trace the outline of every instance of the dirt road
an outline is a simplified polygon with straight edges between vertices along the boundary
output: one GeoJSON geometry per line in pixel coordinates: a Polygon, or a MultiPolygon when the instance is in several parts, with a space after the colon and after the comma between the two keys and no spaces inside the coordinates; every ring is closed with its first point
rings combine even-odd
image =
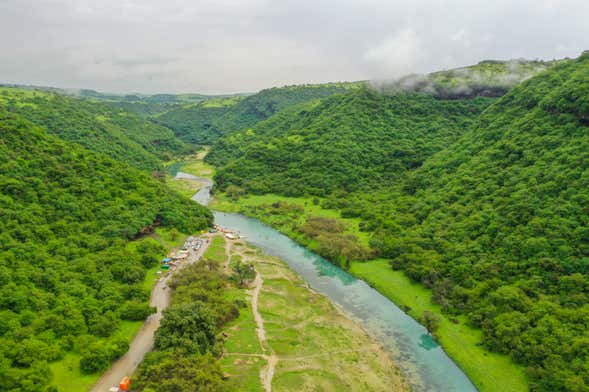
{"type": "MultiPolygon", "coordinates": [[[[131,376],[146,354],[153,348],[154,340],[154,334],[160,324],[162,317],[162,312],[169,306],[171,294],[166,282],[170,279],[171,273],[166,277],[161,279],[157,282],[152,290],[150,301],[150,305],[157,308],[157,312],[149,317],[144,324],[131,343],[128,352],[112,365],[110,369],[105,373],[101,377],[91,390],[93,392],[108,392],[111,387],[116,386],[124,376],[131,376]]],[[[196,251],[190,250],[187,262],[180,265],[174,273],[180,273],[181,269],[187,265],[197,262],[208,248],[209,243],[205,237],[201,237],[203,241],[201,248],[196,251]]]]}

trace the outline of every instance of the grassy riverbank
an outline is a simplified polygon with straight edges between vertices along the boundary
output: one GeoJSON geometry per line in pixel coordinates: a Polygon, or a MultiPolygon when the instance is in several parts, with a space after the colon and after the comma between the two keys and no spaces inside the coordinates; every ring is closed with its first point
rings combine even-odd
{"type": "Polygon", "coordinates": [[[441,311],[440,306],[431,302],[431,292],[418,283],[413,283],[402,271],[392,271],[387,260],[380,259],[368,262],[353,262],[349,272],[364,280],[381,293],[401,307],[410,307],[409,315],[416,319],[425,311],[430,311],[440,316],[441,322],[438,332],[439,342],[451,358],[458,364],[480,391],[499,392],[528,391],[528,383],[523,367],[516,364],[507,356],[490,352],[481,346],[482,334],[480,330],[468,326],[463,318],[459,318],[457,323],[450,321],[441,311]]]}
{"type": "Polygon", "coordinates": [[[166,173],[166,181],[167,185],[189,199],[205,185],[203,182],[196,181],[188,179],[175,178],[176,171],[178,171],[204,178],[212,178],[215,171],[213,167],[203,162],[202,158],[208,152],[208,148],[205,148],[204,150],[192,156],[187,157],[182,160],[176,160],[168,162],[166,166],[168,169],[166,173]],[[171,174],[170,169],[173,168],[172,172],[171,174]]]}
{"type": "Polygon", "coordinates": [[[320,390],[331,391],[343,390],[360,391],[407,390],[400,373],[383,350],[375,344],[358,325],[341,314],[327,298],[308,289],[303,280],[280,260],[267,255],[241,242],[228,242],[229,264],[234,267],[239,262],[252,263],[260,277],[245,290],[233,290],[226,294],[248,303],[247,309],[241,309],[239,317],[224,330],[226,337],[222,366],[229,379],[230,387],[242,390],[262,390],[263,381],[270,382],[274,389],[282,391],[320,390]],[[256,324],[256,311],[261,317],[261,323],[256,324]]]}

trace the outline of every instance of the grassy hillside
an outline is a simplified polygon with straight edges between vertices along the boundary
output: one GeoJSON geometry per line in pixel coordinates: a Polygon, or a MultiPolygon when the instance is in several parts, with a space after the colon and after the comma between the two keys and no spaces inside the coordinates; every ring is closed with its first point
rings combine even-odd
{"type": "Polygon", "coordinates": [[[174,155],[188,151],[189,147],[175,137],[169,129],[152,123],[133,113],[102,103],[68,97],[63,95],[43,91],[3,88],[0,92],[0,107],[8,111],[20,114],[34,123],[47,129],[49,133],[59,136],[63,140],[74,142],[94,151],[100,152],[139,168],[152,169],[160,167],[162,161],[171,159],[174,155]]]}
{"type": "Polygon", "coordinates": [[[213,148],[206,160],[221,167],[215,178],[220,190],[232,183],[254,193],[276,193],[292,196],[307,194],[324,196],[336,189],[350,191],[400,179],[406,171],[420,166],[426,158],[455,141],[480,113],[492,102],[491,97],[461,100],[440,100],[426,94],[406,93],[385,95],[366,87],[350,92],[300,106],[280,113],[246,130],[222,138],[213,148]]]}
{"type": "Polygon", "coordinates": [[[140,233],[148,232],[158,226],[189,232],[204,228],[211,224],[212,217],[209,211],[183,198],[143,172],[48,134],[16,114],[0,110],[0,391],[45,391],[52,378],[51,369],[56,362],[79,357],[79,362],[69,363],[79,372],[91,373],[103,371],[111,361],[127,351],[129,322],[144,319],[150,310],[147,306],[149,289],[143,286],[147,271],[155,266],[164,249],[153,240],[131,241],[140,233]]]}
{"type": "Polygon", "coordinates": [[[331,83],[327,84],[290,86],[267,89],[246,97],[235,97],[205,101],[201,104],[173,110],[157,117],[156,121],[172,129],[180,139],[201,145],[210,144],[217,140],[220,136],[241,130],[251,126],[290,106],[340,93],[360,87],[361,83],[331,83]]]}

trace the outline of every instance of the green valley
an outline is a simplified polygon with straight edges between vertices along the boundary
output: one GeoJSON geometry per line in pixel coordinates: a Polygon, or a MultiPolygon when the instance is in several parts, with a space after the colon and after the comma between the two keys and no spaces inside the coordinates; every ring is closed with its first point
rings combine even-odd
{"type": "MultiPolygon", "coordinates": [[[[181,7],[182,15],[168,15],[155,5],[123,4],[118,17],[130,31],[150,18],[171,49],[157,48],[158,40],[128,35],[134,50],[97,49],[101,41],[45,43],[48,53],[62,52],[62,63],[44,62],[28,74],[15,64],[2,64],[8,78],[0,84],[0,392],[59,392],[328,391],[589,392],[589,52],[556,60],[523,60],[484,60],[456,68],[484,53],[459,54],[471,44],[465,31],[439,31],[440,38],[453,41],[453,53],[434,50],[412,29],[398,31],[378,44],[362,40],[347,19],[337,19],[347,31],[315,33],[311,28],[319,3],[292,19],[300,24],[271,41],[283,48],[261,56],[240,40],[214,41],[226,28],[221,10],[181,7]],[[301,44],[310,37],[330,44],[317,49],[301,44]],[[209,19],[197,34],[192,23],[197,14],[209,19]],[[18,83],[39,73],[41,86],[18,83]],[[407,74],[407,70],[451,68],[425,74],[407,74]],[[355,48],[354,54],[344,54],[335,42],[355,48]],[[67,77],[44,79],[61,67],[67,77]],[[182,40],[162,33],[182,28],[182,40]],[[242,74],[234,79],[227,71],[238,65],[242,74]],[[41,87],[59,79],[64,87],[41,87]],[[278,71],[271,64],[281,61],[289,64],[278,71]],[[329,63],[328,72],[309,75],[329,63]],[[71,88],[87,80],[89,89],[71,88]],[[235,41],[240,50],[224,52],[235,41]]],[[[235,24],[244,31],[243,41],[267,42],[254,31],[291,19],[291,13],[273,4],[271,11],[236,4],[232,7],[251,15],[235,24]]],[[[108,40],[110,22],[92,23],[103,10],[82,4],[70,15],[91,32],[100,29],[108,40]]],[[[489,38],[479,46],[487,55],[514,54],[489,38]]],[[[49,29],[19,49],[4,51],[15,58],[44,35],[49,40],[59,29],[49,29]]],[[[0,5],[0,25],[7,12],[19,13],[8,5],[0,5]]],[[[570,54],[562,41],[555,53],[562,57],[570,54]]]]}
{"type": "Polygon", "coordinates": [[[517,84],[501,98],[465,98],[446,100],[426,92],[388,91],[382,94],[362,89],[283,111],[247,130],[223,137],[214,145],[207,160],[218,166],[216,177],[219,191],[227,191],[218,206],[260,218],[368,281],[392,299],[412,309],[431,309],[465,325],[466,336],[449,338],[452,325],[441,323],[440,339],[451,352],[456,341],[486,348],[459,361],[481,390],[493,390],[478,365],[469,370],[472,363],[491,363],[491,352],[509,355],[518,366],[497,357],[496,374],[513,373],[514,390],[521,390],[526,382],[517,367],[525,368],[530,390],[584,390],[589,383],[584,348],[587,311],[587,240],[583,234],[587,225],[583,208],[586,171],[586,139],[589,87],[589,58],[586,52],[577,59],[553,63],[536,76],[517,84]],[[434,305],[418,306],[393,290],[411,290],[396,277],[399,273],[431,290],[434,305]],[[347,249],[355,240],[388,261],[356,263],[358,256],[347,249]],[[318,226],[315,216],[333,219],[318,226]],[[393,124],[390,131],[380,130],[381,124],[393,124]],[[330,213],[317,212],[317,203],[330,213]],[[283,195],[278,197],[258,196],[270,193],[283,195]],[[459,117],[452,117],[447,110],[454,110],[459,117]],[[303,199],[284,198],[304,195],[303,199]],[[385,268],[392,268],[389,279],[385,268]],[[338,221],[347,223],[338,229],[338,221]],[[489,361],[483,360],[488,349],[489,361]],[[406,151],[393,154],[400,147],[406,151]],[[384,144],[390,136],[391,146],[384,144]]]}

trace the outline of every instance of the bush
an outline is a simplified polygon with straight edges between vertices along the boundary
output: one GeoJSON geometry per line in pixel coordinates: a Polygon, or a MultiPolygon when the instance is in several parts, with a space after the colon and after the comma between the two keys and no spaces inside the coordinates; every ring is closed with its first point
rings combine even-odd
{"type": "Polygon", "coordinates": [[[83,353],[80,359],[79,365],[82,372],[86,374],[91,374],[106,370],[110,366],[110,362],[111,356],[108,348],[103,346],[98,345],[94,345],[83,353]]]}
{"type": "Polygon", "coordinates": [[[146,304],[134,302],[127,302],[121,309],[120,317],[124,320],[135,321],[141,321],[146,319],[150,314],[156,313],[157,309],[146,304]]]}

